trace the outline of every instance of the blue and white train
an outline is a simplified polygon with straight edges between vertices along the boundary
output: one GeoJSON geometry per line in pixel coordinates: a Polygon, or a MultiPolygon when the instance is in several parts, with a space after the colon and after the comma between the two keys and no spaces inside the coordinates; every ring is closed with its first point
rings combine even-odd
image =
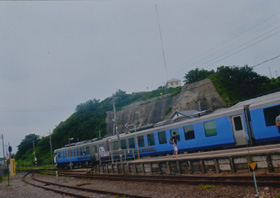
{"type": "MultiPolygon", "coordinates": [[[[210,114],[189,119],[158,127],[148,129],[132,133],[125,134],[125,133],[119,135],[122,157],[128,158],[138,152],[140,157],[173,153],[173,146],[168,142],[174,132],[176,132],[178,140],[178,146],[179,152],[197,151],[201,150],[216,149],[227,147],[232,147],[248,145],[263,144],[267,144],[273,142],[280,142],[280,135],[278,130],[275,125],[275,119],[280,113],[280,92],[271,94],[241,102],[230,108],[218,111],[210,114]]],[[[59,149],[55,150],[55,156],[54,160],[58,167],[68,167],[71,159],[73,166],[91,166],[103,159],[110,158],[119,158],[119,155],[113,155],[113,153],[118,153],[118,140],[117,136],[111,136],[106,138],[74,143],[59,149]]]]}

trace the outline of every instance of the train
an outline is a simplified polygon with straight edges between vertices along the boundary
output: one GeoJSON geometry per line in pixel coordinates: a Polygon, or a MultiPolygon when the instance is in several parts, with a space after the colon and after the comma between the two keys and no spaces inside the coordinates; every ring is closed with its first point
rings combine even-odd
{"type": "Polygon", "coordinates": [[[58,167],[67,168],[72,167],[86,167],[93,166],[98,163],[120,161],[144,157],[148,157],[171,154],[173,153],[173,146],[169,141],[174,131],[178,140],[177,145],[180,153],[192,152],[237,147],[265,144],[280,142],[280,135],[275,123],[275,119],[280,113],[280,92],[276,92],[271,94],[266,95],[240,102],[233,106],[228,108],[219,110],[208,114],[198,113],[190,118],[169,124],[150,128],[144,130],[128,133],[124,133],[103,138],[98,138],[91,140],[68,144],[62,148],[54,150],[54,161],[58,167]]]}

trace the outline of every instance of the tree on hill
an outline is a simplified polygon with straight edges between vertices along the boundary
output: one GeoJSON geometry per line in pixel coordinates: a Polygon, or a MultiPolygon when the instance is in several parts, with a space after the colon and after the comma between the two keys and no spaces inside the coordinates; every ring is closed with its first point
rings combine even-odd
{"type": "Polygon", "coordinates": [[[192,70],[185,75],[185,82],[195,82],[206,78],[210,78],[214,84],[220,96],[224,98],[225,102],[230,105],[236,104],[237,102],[262,95],[270,92],[279,90],[279,79],[270,79],[266,76],[262,76],[253,71],[253,68],[246,65],[242,67],[231,66],[233,67],[227,66],[222,66],[218,67],[216,72],[212,71],[208,72],[204,70],[200,70],[198,69],[192,70]]]}
{"type": "MultiPolygon", "coordinates": [[[[113,111],[112,101],[112,97],[108,97],[102,101],[95,99],[89,100],[76,106],[75,112],[66,120],[61,122],[54,130],[52,134],[52,140],[53,150],[63,147],[67,144],[69,138],[75,139],[71,142],[75,142],[92,139],[98,137],[99,137],[99,131],[101,131],[101,136],[103,137],[107,135],[106,130],[106,111],[113,111]]],[[[33,162],[34,161],[33,154],[32,141],[36,139],[36,156],[38,160],[38,164],[45,162],[49,163],[51,159],[50,151],[50,147],[49,136],[41,139],[38,138],[40,137],[33,134],[31,136],[27,136],[19,146],[17,156],[19,160],[27,159],[28,154],[30,156],[29,160],[33,162]]],[[[159,96],[165,91],[165,87],[161,87],[156,90],[148,92],[143,92],[128,94],[124,91],[119,89],[113,95],[113,97],[117,97],[116,104],[117,111],[124,106],[128,105],[137,101],[144,101],[159,96]]],[[[173,88],[167,89],[167,93],[176,94],[180,92],[182,88],[173,88]]]]}
{"type": "Polygon", "coordinates": [[[32,150],[33,152],[33,140],[35,145],[39,140],[41,138],[37,135],[33,134],[28,134],[30,135],[26,135],[24,139],[22,141],[18,147],[18,150],[15,157],[16,159],[21,157],[22,158],[30,158],[30,156],[26,156],[26,155],[28,152],[28,150],[32,150]]]}
{"type": "Polygon", "coordinates": [[[184,82],[187,83],[191,83],[199,81],[204,79],[208,77],[213,74],[214,74],[214,70],[209,71],[202,69],[200,70],[197,68],[194,70],[189,71],[186,75],[185,73],[184,79],[185,78],[184,82]]]}

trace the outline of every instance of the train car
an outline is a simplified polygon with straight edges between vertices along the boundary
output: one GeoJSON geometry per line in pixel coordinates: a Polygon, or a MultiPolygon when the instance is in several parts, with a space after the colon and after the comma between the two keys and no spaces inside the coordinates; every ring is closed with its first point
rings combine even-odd
{"type": "Polygon", "coordinates": [[[107,138],[99,139],[71,144],[55,151],[57,164],[60,166],[69,166],[70,159],[74,166],[80,166],[91,165],[100,161],[117,160],[120,158],[128,159],[135,158],[139,155],[140,157],[167,154],[173,152],[173,145],[168,142],[174,132],[176,133],[178,141],[177,143],[179,152],[197,151],[233,147],[263,143],[267,143],[280,140],[280,135],[275,125],[275,118],[280,112],[280,91],[276,93],[241,102],[230,108],[206,115],[201,116],[198,114],[193,118],[166,125],[126,134],[119,134],[121,151],[119,151],[118,139],[117,136],[111,136],[107,138]]]}
{"type": "Polygon", "coordinates": [[[257,98],[251,100],[246,102],[241,103],[240,105],[243,105],[245,110],[243,111],[249,111],[249,115],[247,119],[248,126],[250,126],[250,129],[251,139],[255,141],[256,144],[270,142],[275,142],[280,140],[280,136],[279,132],[276,127],[275,119],[280,113],[280,92],[276,92],[276,93],[271,94],[257,98]]]}
{"type": "Polygon", "coordinates": [[[58,167],[65,167],[69,166],[71,160],[72,165],[75,166],[79,167],[84,166],[92,166],[97,161],[96,159],[94,147],[89,141],[84,141],[82,142],[69,144],[64,147],[60,149],[55,150],[55,155],[54,160],[58,167]]]}

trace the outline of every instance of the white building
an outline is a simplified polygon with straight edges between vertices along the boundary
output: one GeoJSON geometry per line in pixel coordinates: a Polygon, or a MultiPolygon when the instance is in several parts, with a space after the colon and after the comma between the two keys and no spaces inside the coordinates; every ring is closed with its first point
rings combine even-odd
{"type": "Polygon", "coordinates": [[[169,80],[167,83],[166,87],[169,88],[174,88],[182,86],[181,85],[181,81],[177,79],[173,78],[174,79],[169,80]]]}

